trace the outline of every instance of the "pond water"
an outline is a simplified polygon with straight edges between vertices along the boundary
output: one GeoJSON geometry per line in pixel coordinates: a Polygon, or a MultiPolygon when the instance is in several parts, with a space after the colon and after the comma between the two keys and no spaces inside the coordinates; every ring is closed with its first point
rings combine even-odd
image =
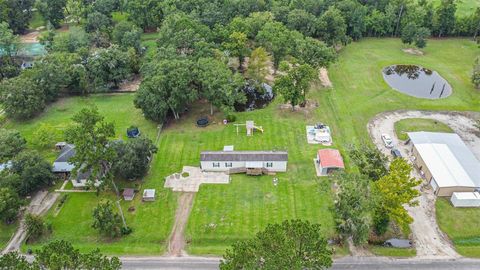
{"type": "Polygon", "coordinates": [[[444,98],[450,96],[452,92],[452,89],[448,82],[435,71],[416,65],[393,65],[383,69],[383,76],[386,82],[394,89],[400,92],[419,98],[435,99],[444,98]]]}
{"type": "Polygon", "coordinates": [[[274,96],[271,86],[267,84],[263,83],[260,87],[257,87],[252,83],[248,81],[242,89],[246,96],[247,100],[245,104],[236,103],[234,106],[236,111],[252,111],[252,110],[264,108],[273,100],[274,96]]]}
{"type": "MultiPolygon", "coordinates": [[[[43,45],[39,43],[24,43],[20,44],[18,49],[17,56],[28,57],[32,57],[45,55],[46,51],[43,45]]],[[[4,55],[6,53],[4,47],[3,49],[0,45],[0,56],[4,55]]]]}

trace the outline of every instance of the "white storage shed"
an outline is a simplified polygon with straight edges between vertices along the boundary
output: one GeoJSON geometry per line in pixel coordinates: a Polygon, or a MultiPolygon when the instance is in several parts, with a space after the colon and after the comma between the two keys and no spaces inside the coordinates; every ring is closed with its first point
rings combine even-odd
{"type": "Polygon", "coordinates": [[[480,194],[477,192],[454,192],[452,195],[451,199],[450,199],[453,206],[456,207],[480,207],[480,194]]]}

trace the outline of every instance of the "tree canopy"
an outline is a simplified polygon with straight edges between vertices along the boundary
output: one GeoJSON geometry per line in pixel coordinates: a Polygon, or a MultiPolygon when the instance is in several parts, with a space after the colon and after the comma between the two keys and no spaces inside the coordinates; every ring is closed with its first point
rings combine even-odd
{"type": "Polygon", "coordinates": [[[321,234],[321,226],[318,224],[312,224],[308,221],[296,220],[287,220],[280,224],[268,224],[264,231],[258,232],[253,239],[245,240],[237,242],[230,248],[226,251],[220,264],[220,269],[224,270],[235,269],[294,269],[298,270],[305,269],[328,269],[332,264],[332,250],[327,246],[327,241],[321,234]]]}

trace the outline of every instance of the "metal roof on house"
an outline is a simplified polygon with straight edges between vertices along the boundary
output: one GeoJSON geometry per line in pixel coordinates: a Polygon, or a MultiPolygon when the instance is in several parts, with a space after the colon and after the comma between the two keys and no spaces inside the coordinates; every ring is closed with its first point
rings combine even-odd
{"type": "Polygon", "coordinates": [[[73,170],[74,166],[72,163],[68,162],[70,158],[74,156],[76,152],[75,151],[75,146],[71,144],[65,144],[59,155],[53,164],[52,169],[53,172],[70,172],[73,170]]]}
{"type": "Polygon", "coordinates": [[[480,163],[469,148],[457,134],[453,133],[419,132],[412,132],[407,134],[415,146],[439,186],[451,186],[480,187],[480,163]]]}
{"type": "Polygon", "coordinates": [[[246,161],[288,161],[288,151],[225,151],[227,152],[221,151],[203,151],[201,153],[200,160],[203,161],[241,161],[239,162],[246,161]]]}
{"type": "Polygon", "coordinates": [[[324,168],[344,168],[344,164],[343,159],[339,151],[335,149],[320,149],[318,152],[318,156],[320,160],[320,165],[324,168]]]}

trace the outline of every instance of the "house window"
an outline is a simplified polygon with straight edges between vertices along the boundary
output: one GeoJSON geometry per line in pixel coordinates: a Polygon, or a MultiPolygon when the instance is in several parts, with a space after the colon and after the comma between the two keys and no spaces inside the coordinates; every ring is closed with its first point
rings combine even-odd
{"type": "Polygon", "coordinates": [[[232,167],[233,167],[233,166],[232,162],[226,162],[225,165],[225,167],[229,168],[232,167]]]}
{"type": "Polygon", "coordinates": [[[220,167],[220,163],[218,162],[214,162],[213,165],[214,168],[219,168],[220,167]]]}
{"type": "Polygon", "coordinates": [[[273,167],[273,163],[271,162],[267,162],[266,165],[267,168],[269,168],[273,167]]]}

